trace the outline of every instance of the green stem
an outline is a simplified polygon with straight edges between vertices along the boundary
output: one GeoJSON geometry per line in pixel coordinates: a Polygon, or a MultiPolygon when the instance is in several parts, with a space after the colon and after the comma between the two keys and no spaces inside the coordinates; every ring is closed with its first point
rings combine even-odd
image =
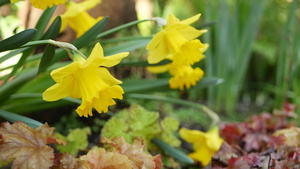
{"type": "Polygon", "coordinates": [[[145,19],[143,20],[138,20],[130,22],[120,26],[114,28],[106,31],[97,35],[96,39],[98,39],[106,36],[121,30],[129,27],[133,26],[142,22],[148,21],[150,20],[145,19]]]}

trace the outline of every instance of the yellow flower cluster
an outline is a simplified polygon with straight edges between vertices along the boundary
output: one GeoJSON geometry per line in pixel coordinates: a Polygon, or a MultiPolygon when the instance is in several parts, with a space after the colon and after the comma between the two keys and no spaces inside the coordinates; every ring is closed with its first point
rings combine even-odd
{"type": "Polygon", "coordinates": [[[82,98],[82,103],[76,110],[79,116],[83,116],[88,117],[88,115],[92,116],[92,109],[93,107],[100,113],[109,111],[107,107],[115,104],[114,98],[119,99],[123,98],[122,94],[124,93],[123,89],[119,86],[122,82],[114,78],[105,67],[111,67],[117,64],[125,57],[130,53],[126,52],[110,56],[104,57],[103,52],[101,45],[97,43],[88,59],[85,59],[81,57],[75,57],[73,62],[70,64],[52,71],[51,76],[56,83],[56,84],[47,89],[43,94],[43,99],[47,101],[55,101],[66,97],[77,98],[82,98]]]}
{"type": "Polygon", "coordinates": [[[184,128],[180,128],[179,133],[180,137],[187,142],[192,143],[195,152],[189,154],[189,157],[193,159],[195,161],[201,162],[202,165],[205,166],[211,161],[211,159],[215,152],[216,152],[220,149],[222,144],[224,141],[219,135],[219,129],[218,127],[214,127],[211,129],[206,133],[196,130],[191,130],[184,128]]]}
{"type": "Polygon", "coordinates": [[[203,53],[208,48],[208,44],[204,44],[199,41],[201,40],[195,39],[207,31],[205,30],[198,30],[189,25],[198,20],[200,16],[200,14],[194,16],[185,20],[181,21],[174,16],[173,14],[169,14],[166,25],[165,25],[163,30],[155,35],[146,48],[149,50],[147,61],[151,64],[156,64],[163,60],[167,59],[172,61],[170,64],[162,66],[154,66],[148,67],[148,70],[153,73],[160,73],[168,71],[173,77],[169,81],[171,88],[175,89],[180,88],[178,89],[183,90],[185,86],[187,89],[194,85],[203,77],[204,73],[200,68],[193,68],[192,65],[197,62],[201,60],[205,57],[203,53]]]}

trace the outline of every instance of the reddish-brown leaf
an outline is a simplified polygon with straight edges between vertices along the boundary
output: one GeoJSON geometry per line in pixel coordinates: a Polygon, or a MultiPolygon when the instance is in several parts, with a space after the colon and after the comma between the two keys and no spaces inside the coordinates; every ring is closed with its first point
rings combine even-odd
{"type": "Polygon", "coordinates": [[[4,161],[10,159],[14,159],[13,164],[13,168],[35,169],[48,168],[53,165],[53,160],[54,156],[53,149],[47,145],[46,146],[48,138],[52,136],[55,128],[49,128],[47,123],[43,125],[36,129],[31,128],[23,123],[19,121],[11,125],[9,122],[2,123],[2,127],[0,129],[0,134],[2,138],[0,145],[0,158],[4,161]]]}

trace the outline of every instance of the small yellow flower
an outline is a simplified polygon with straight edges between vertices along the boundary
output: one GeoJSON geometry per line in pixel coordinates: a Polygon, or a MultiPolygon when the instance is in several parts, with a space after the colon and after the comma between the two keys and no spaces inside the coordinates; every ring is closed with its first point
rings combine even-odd
{"type": "Polygon", "coordinates": [[[191,130],[184,128],[180,128],[179,133],[180,137],[187,142],[192,143],[194,148],[194,152],[189,154],[189,157],[196,161],[200,161],[203,166],[209,165],[208,164],[211,160],[211,159],[215,152],[217,152],[220,148],[224,140],[223,139],[219,137],[219,127],[215,127],[211,129],[206,133],[196,130],[191,130]]]}
{"type": "Polygon", "coordinates": [[[184,43],[191,40],[196,38],[202,34],[206,32],[206,30],[198,30],[189,25],[199,19],[200,15],[200,14],[194,16],[185,20],[181,21],[178,20],[173,14],[169,14],[168,16],[167,23],[163,30],[155,35],[148,45],[147,48],[149,51],[148,57],[148,61],[150,64],[154,64],[159,62],[165,59],[171,59],[172,61],[172,56],[177,53],[180,49],[183,43],[184,43]]]}
{"type": "Polygon", "coordinates": [[[80,3],[76,3],[71,1],[66,4],[66,12],[62,15],[61,16],[62,22],[61,31],[62,31],[66,28],[67,24],[74,30],[75,30],[77,34],[77,38],[81,36],[98,22],[103,18],[102,16],[97,18],[96,19],[89,15],[86,11],[94,7],[102,1],[100,0],[86,0],[80,3]]]}
{"type": "MultiPolygon", "coordinates": [[[[68,0],[30,0],[31,3],[34,7],[45,10],[48,6],[50,8],[54,6],[52,5],[56,5],[63,4],[68,0]]],[[[9,0],[12,2],[10,3],[14,3],[20,0],[9,0]]]]}
{"type": "Polygon", "coordinates": [[[187,90],[188,89],[192,86],[195,86],[198,81],[203,77],[204,73],[200,68],[196,67],[195,69],[193,68],[189,65],[183,65],[171,64],[169,72],[173,77],[169,79],[170,88],[174,89],[178,89],[183,90],[185,86],[187,90]]]}
{"type": "Polygon", "coordinates": [[[47,89],[43,94],[43,99],[47,101],[55,101],[66,97],[77,98],[82,98],[82,103],[76,110],[79,116],[83,116],[88,117],[88,115],[92,116],[92,106],[100,113],[109,111],[107,107],[115,104],[113,98],[122,99],[123,89],[117,84],[121,84],[122,82],[114,78],[108,71],[105,67],[111,67],[119,63],[122,59],[129,54],[126,52],[110,56],[104,57],[103,52],[101,45],[97,43],[88,59],[86,60],[80,57],[74,58],[74,62],[70,64],[52,71],[51,76],[56,83],[56,84],[47,89]]]}

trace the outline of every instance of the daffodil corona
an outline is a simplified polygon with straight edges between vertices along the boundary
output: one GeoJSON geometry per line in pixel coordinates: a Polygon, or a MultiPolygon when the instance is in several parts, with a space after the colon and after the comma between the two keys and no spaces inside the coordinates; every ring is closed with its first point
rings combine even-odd
{"type": "Polygon", "coordinates": [[[122,83],[121,81],[114,78],[108,71],[105,67],[111,67],[119,63],[122,59],[129,54],[126,52],[110,56],[104,57],[103,52],[101,45],[97,43],[88,59],[85,59],[81,57],[74,57],[74,61],[70,64],[52,71],[51,76],[56,83],[56,84],[47,89],[43,94],[43,99],[47,101],[55,101],[66,97],[77,98],[82,98],[82,103],[75,111],[81,116],[86,116],[84,117],[92,116],[92,108],[94,107],[98,113],[106,112],[108,111],[108,107],[115,104],[115,101],[112,99],[122,99],[123,90],[118,84],[122,83]]]}
{"type": "Polygon", "coordinates": [[[217,152],[220,148],[224,140],[223,139],[219,137],[219,129],[218,127],[214,127],[207,132],[205,133],[201,131],[195,130],[191,130],[184,128],[180,128],[179,133],[180,137],[187,142],[193,144],[194,150],[195,152],[189,154],[189,157],[197,161],[201,162],[202,165],[205,166],[211,161],[211,159],[215,152],[217,152]]]}
{"type": "MultiPolygon", "coordinates": [[[[63,4],[68,0],[30,0],[31,3],[34,7],[45,10],[48,6],[50,8],[54,6],[52,5],[56,5],[63,4]]],[[[20,0],[9,0],[12,2],[10,3],[14,3],[20,0]]]]}

